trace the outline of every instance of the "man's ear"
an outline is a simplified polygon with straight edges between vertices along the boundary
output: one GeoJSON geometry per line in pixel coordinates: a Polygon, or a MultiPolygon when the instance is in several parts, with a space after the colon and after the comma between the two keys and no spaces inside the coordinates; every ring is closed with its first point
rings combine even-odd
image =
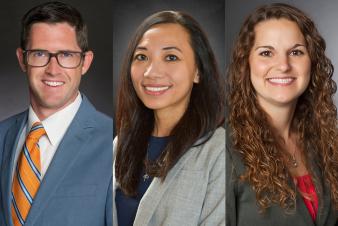
{"type": "Polygon", "coordinates": [[[92,51],[89,51],[85,52],[85,55],[83,60],[82,69],[82,75],[86,73],[88,70],[89,69],[94,57],[94,53],[92,51]]]}
{"type": "Polygon", "coordinates": [[[24,73],[25,71],[26,73],[27,68],[26,67],[24,56],[23,51],[20,47],[16,49],[16,54],[20,67],[24,73]]]}

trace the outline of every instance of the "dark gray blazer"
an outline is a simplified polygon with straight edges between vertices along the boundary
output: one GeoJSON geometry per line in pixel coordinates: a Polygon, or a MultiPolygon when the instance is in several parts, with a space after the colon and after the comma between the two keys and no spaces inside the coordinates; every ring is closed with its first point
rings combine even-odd
{"type": "MultiPolygon", "coordinates": [[[[319,206],[316,220],[314,223],[306,207],[300,194],[297,193],[295,212],[287,214],[280,206],[274,205],[268,209],[264,214],[259,213],[259,209],[256,203],[255,193],[251,187],[247,182],[239,182],[237,177],[245,172],[245,167],[238,153],[232,147],[231,141],[227,132],[226,169],[226,218],[227,226],[331,226],[335,225],[337,218],[337,212],[334,211],[332,206],[328,189],[321,184],[319,190],[322,191],[319,195],[319,206]]],[[[319,175],[319,168],[317,167],[315,162],[312,162],[313,168],[315,174],[319,175]]]]}

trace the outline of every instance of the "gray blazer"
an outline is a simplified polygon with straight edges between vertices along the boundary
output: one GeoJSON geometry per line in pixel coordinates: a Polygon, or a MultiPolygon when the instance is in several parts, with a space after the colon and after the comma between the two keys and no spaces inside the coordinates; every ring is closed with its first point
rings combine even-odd
{"type": "MultiPolygon", "coordinates": [[[[205,144],[192,148],[185,154],[181,158],[170,171],[163,183],[158,178],[154,178],[151,184],[141,200],[133,226],[195,226],[199,225],[208,226],[225,226],[225,129],[219,128],[205,144]]],[[[115,202],[115,191],[118,186],[113,175],[113,225],[117,226],[117,218],[115,202]]],[[[114,148],[116,145],[116,138],[114,142],[114,148]]]]}
{"type": "MultiPolygon", "coordinates": [[[[332,226],[336,224],[337,216],[331,205],[329,190],[321,184],[316,188],[321,191],[319,194],[319,206],[316,220],[314,223],[300,194],[297,192],[296,204],[296,208],[294,212],[288,214],[278,205],[274,205],[267,209],[264,214],[259,213],[259,209],[257,206],[255,193],[251,187],[247,182],[239,182],[237,177],[245,172],[245,167],[238,153],[232,147],[231,141],[227,134],[226,169],[226,206],[227,212],[226,216],[227,226],[332,226]]],[[[319,169],[314,160],[311,164],[313,168],[314,173],[320,177],[319,169]]]]}

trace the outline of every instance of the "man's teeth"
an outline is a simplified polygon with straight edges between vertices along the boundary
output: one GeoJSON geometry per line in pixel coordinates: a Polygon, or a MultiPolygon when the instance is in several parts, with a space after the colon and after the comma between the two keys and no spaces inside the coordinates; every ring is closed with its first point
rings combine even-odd
{"type": "Polygon", "coordinates": [[[147,87],[146,85],[145,89],[149,91],[156,92],[163,91],[169,89],[169,86],[157,87],[147,87]]]}
{"type": "Polygon", "coordinates": [[[45,84],[49,86],[55,87],[60,86],[64,84],[64,82],[52,81],[44,81],[45,84]]]}
{"type": "Polygon", "coordinates": [[[291,78],[270,78],[269,81],[273,83],[274,83],[286,84],[291,82],[295,79],[291,78]]]}

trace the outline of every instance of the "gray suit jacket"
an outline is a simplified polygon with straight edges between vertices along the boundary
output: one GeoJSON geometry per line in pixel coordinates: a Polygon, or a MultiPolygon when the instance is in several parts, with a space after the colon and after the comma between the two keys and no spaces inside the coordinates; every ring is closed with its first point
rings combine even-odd
{"type": "MultiPolygon", "coordinates": [[[[316,220],[314,223],[300,194],[297,192],[296,205],[296,210],[292,213],[285,213],[283,209],[278,205],[274,205],[267,209],[265,213],[261,214],[257,205],[255,193],[248,182],[239,182],[237,177],[245,172],[245,167],[238,153],[232,147],[231,141],[227,132],[226,169],[226,205],[227,211],[226,218],[227,226],[334,226],[337,219],[337,216],[331,205],[330,195],[327,188],[321,184],[319,189],[322,193],[319,193],[319,206],[316,220]]],[[[320,173],[315,161],[312,161],[312,166],[315,174],[320,175],[320,173]]]]}
{"type": "MultiPolygon", "coordinates": [[[[225,130],[222,128],[218,128],[211,138],[204,144],[196,147],[192,147],[177,163],[170,171],[163,183],[158,178],[154,178],[151,184],[141,200],[133,226],[195,226],[199,225],[208,226],[221,226],[225,225],[225,130]]],[[[118,185],[113,178],[113,225],[117,226],[116,210],[115,203],[115,191],[118,185]]]]}
{"type": "MultiPolygon", "coordinates": [[[[25,226],[112,226],[112,191],[111,193],[112,181],[112,139],[113,123],[111,119],[96,110],[84,96],[80,107],[63,138],[42,181],[26,220],[25,226]]],[[[0,161],[0,226],[12,226],[11,209],[11,177],[14,164],[14,159],[15,151],[19,137],[23,128],[27,121],[28,111],[26,111],[0,123],[0,161]]]]}

